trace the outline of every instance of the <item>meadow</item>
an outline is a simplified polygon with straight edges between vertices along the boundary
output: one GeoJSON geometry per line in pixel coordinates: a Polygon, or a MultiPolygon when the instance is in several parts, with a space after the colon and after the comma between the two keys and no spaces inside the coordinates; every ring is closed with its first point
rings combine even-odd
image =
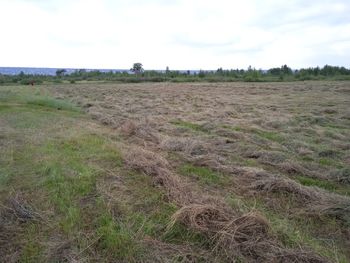
{"type": "Polygon", "coordinates": [[[299,81],[297,82],[163,83],[115,83],[83,82],[34,86],[0,86],[0,257],[7,262],[350,262],[350,81],[299,81]]]}

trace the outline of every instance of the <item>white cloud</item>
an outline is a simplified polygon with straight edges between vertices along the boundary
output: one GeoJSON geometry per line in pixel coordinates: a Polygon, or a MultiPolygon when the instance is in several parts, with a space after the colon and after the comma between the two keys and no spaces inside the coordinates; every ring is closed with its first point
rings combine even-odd
{"type": "Polygon", "coordinates": [[[219,0],[215,1],[203,0],[179,0],[175,1],[155,0],[119,0],[115,1],[109,0],[0,0],[0,27],[2,34],[0,45],[0,66],[74,67],[83,68],[127,68],[137,61],[142,62],[146,68],[162,69],[168,66],[173,69],[214,69],[218,67],[231,68],[252,66],[263,68],[287,64],[295,68],[328,64],[350,66],[350,3],[345,0],[291,1],[285,2],[274,0],[261,1],[255,0],[245,1],[219,0]]]}

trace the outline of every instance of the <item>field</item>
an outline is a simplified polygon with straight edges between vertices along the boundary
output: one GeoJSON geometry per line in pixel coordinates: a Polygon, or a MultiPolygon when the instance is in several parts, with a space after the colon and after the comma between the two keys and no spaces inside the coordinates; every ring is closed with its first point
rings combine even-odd
{"type": "Polygon", "coordinates": [[[350,81],[334,82],[312,81],[288,83],[143,83],[138,84],[84,83],[31,86],[0,86],[0,258],[7,262],[350,262],[350,81]]]}

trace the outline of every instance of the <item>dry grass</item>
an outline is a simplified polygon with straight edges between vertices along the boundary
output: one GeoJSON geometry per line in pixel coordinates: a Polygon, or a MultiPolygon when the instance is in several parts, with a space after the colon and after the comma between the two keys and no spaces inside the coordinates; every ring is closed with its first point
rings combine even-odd
{"type": "Polygon", "coordinates": [[[211,205],[196,205],[184,206],[173,215],[169,228],[171,228],[177,223],[181,223],[185,225],[189,228],[206,235],[212,244],[212,251],[217,255],[229,262],[242,259],[248,262],[326,262],[330,261],[310,251],[297,249],[296,250],[286,249],[281,246],[270,233],[270,228],[269,223],[266,218],[257,212],[251,212],[244,214],[233,214],[232,211],[226,211],[222,208],[211,205]]]}
{"type": "Polygon", "coordinates": [[[171,244],[147,237],[143,241],[148,248],[148,249],[153,251],[152,258],[144,261],[145,262],[157,262],[161,263],[166,262],[172,262],[176,259],[176,262],[189,263],[200,262],[205,261],[209,261],[211,254],[207,250],[195,248],[189,244],[183,245],[175,244],[171,244]],[[174,258],[170,261],[169,258],[174,258]]]}
{"type": "Polygon", "coordinates": [[[17,262],[20,258],[21,254],[21,250],[23,246],[24,240],[19,239],[23,234],[23,224],[30,223],[36,221],[43,221],[43,216],[32,208],[24,198],[23,194],[18,192],[13,194],[3,203],[5,204],[0,204],[0,256],[4,262],[17,262]]]}
{"type": "Polygon", "coordinates": [[[46,251],[45,260],[48,262],[63,262],[80,263],[87,262],[87,260],[82,258],[77,251],[75,251],[72,249],[74,241],[72,240],[64,240],[64,237],[58,237],[51,238],[51,240],[47,242],[47,245],[49,249],[46,251]]]}
{"type": "Polygon", "coordinates": [[[7,202],[5,202],[5,205],[1,205],[2,207],[2,216],[12,218],[9,220],[17,220],[22,223],[28,222],[31,221],[38,221],[42,220],[42,215],[34,210],[31,206],[27,204],[27,203],[23,197],[20,193],[15,193],[12,197],[8,198],[7,202]]]}
{"type": "Polygon", "coordinates": [[[209,239],[212,246],[212,251],[218,256],[227,260],[234,258],[245,258],[246,260],[263,261],[267,261],[273,259],[281,262],[281,260],[293,262],[327,262],[327,260],[312,253],[303,251],[301,258],[298,251],[287,250],[278,244],[278,243],[269,232],[270,227],[267,219],[257,212],[251,212],[243,214],[239,211],[232,210],[219,198],[213,198],[194,190],[189,184],[184,183],[175,173],[171,172],[169,163],[164,158],[153,152],[147,151],[141,148],[125,149],[124,160],[128,168],[140,171],[154,178],[156,184],[166,189],[170,201],[175,202],[180,208],[172,217],[172,219],[168,226],[168,232],[178,223],[185,225],[188,228],[205,235],[209,239]]]}
{"type": "Polygon", "coordinates": [[[350,198],[340,195],[328,192],[328,191],[315,187],[310,187],[304,186],[290,179],[279,176],[269,174],[265,172],[250,172],[252,171],[242,174],[241,185],[247,185],[249,190],[253,190],[252,194],[258,192],[262,192],[270,196],[269,194],[277,193],[279,196],[284,195],[288,198],[292,198],[293,202],[298,204],[295,209],[298,213],[305,214],[309,216],[314,216],[320,218],[327,216],[339,220],[346,225],[348,225],[350,221],[350,198]]]}
{"type": "Polygon", "coordinates": [[[159,144],[160,140],[160,136],[159,135],[154,129],[154,128],[150,122],[147,119],[143,122],[136,122],[138,123],[129,120],[125,121],[119,128],[119,130],[121,134],[127,137],[135,137],[140,140],[137,141],[150,142],[155,144],[159,144]]]}
{"type": "Polygon", "coordinates": [[[154,185],[159,186],[165,188],[167,193],[170,200],[178,204],[178,205],[182,205],[190,202],[194,199],[193,194],[189,185],[185,182],[179,178],[180,177],[169,170],[170,166],[166,159],[153,152],[144,149],[140,147],[135,147],[126,149],[124,155],[124,160],[128,168],[142,172],[149,176],[153,177],[154,185]]]}
{"type": "MultiPolygon", "coordinates": [[[[273,83],[167,84],[76,84],[73,89],[68,86],[56,86],[52,92],[86,106],[85,110],[95,119],[112,128],[112,132],[121,142],[124,169],[135,171],[151,178],[154,186],[165,192],[168,203],[176,204],[177,210],[168,225],[168,231],[172,231],[178,225],[184,226],[188,232],[193,231],[202,235],[206,243],[199,248],[190,244],[176,245],[151,238],[145,241],[154,251],[155,261],[166,261],[168,254],[178,254],[180,262],[198,262],[208,255],[211,261],[239,262],[328,262],[328,258],[341,262],[350,257],[349,248],[345,245],[347,225],[349,221],[349,173],[349,147],[345,147],[349,133],[349,86],[348,82],[300,82],[296,83],[273,83]],[[247,211],[229,205],[226,198],[233,193],[249,200],[253,195],[274,213],[295,218],[303,222],[322,219],[325,228],[319,231],[310,224],[312,242],[298,241],[289,246],[273,234],[274,226],[262,208],[251,205],[247,211]],[[213,171],[218,171],[228,185],[202,185],[176,173],[185,162],[195,167],[205,167],[213,171]],[[299,176],[321,180],[325,189],[303,185],[295,179],[299,176]],[[324,239],[329,240],[341,251],[330,252],[324,239]],[[332,187],[327,187],[327,182],[332,183],[332,187]],[[155,248],[157,244],[163,249],[155,248]]],[[[114,199],[109,199],[107,185],[100,185],[98,191],[106,194],[112,212],[114,199]]],[[[303,229],[304,222],[298,226],[303,229]]]]}

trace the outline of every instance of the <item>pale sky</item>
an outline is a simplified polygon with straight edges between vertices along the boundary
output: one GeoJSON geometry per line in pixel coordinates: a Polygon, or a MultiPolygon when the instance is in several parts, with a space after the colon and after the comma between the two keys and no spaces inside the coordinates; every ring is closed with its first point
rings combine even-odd
{"type": "Polygon", "coordinates": [[[94,68],[118,69],[130,68],[134,62],[142,62],[145,69],[181,69],[246,68],[250,65],[265,69],[286,64],[293,68],[307,67],[327,64],[350,67],[350,0],[278,0],[249,0],[243,1],[227,0],[96,0],[0,0],[0,66],[94,68]]]}

